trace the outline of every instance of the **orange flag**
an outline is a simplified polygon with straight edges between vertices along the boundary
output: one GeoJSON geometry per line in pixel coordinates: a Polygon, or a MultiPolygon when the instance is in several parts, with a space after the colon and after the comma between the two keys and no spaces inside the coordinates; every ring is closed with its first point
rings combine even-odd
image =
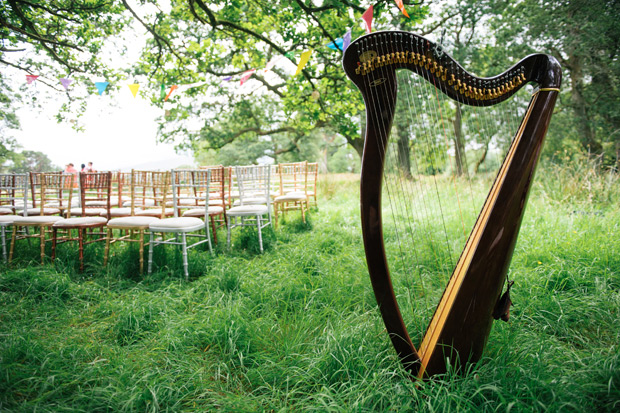
{"type": "Polygon", "coordinates": [[[404,15],[408,18],[410,17],[405,9],[403,2],[403,0],[395,0],[395,2],[398,7],[404,15]]]}
{"type": "Polygon", "coordinates": [[[174,91],[174,90],[178,89],[178,85],[172,85],[167,95],[165,96],[164,101],[165,102],[166,102],[174,91]]]}
{"type": "Polygon", "coordinates": [[[363,13],[362,18],[366,24],[366,29],[367,33],[371,33],[372,31],[373,10],[373,6],[372,5],[363,13]]]}

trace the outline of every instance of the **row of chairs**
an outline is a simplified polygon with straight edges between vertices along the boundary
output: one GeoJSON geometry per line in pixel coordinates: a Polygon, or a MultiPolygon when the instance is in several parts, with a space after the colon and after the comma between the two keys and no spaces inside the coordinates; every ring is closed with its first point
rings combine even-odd
{"type": "Polygon", "coordinates": [[[256,225],[261,253],[263,249],[261,230],[272,223],[272,206],[275,217],[293,208],[301,209],[303,220],[311,198],[316,202],[316,177],[312,176],[313,164],[303,163],[281,164],[275,168],[268,166],[251,166],[226,168],[222,166],[206,167],[196,170],[148,171],[80,173],[78,186],[74,176],[60,173],[0,174],[0,229],[2,237],[3,258],[7,261],[6,240],[6,228],[13,227],[8,261],[12,260],[16,244],[20,239],[39,238],[42,264],[44,259],[46,242],[52,242],[52,260],[55,256],[57,243],[77,241],[79,245],[80,270],[83,270],[83,245],[105,240],[104,265],[108,262],[111,244],[122,241],[139,242],[140,272],[144,266],[145,235],[150,234],[149,245],[148,272],[152,269],[153,247],[163,244],[173,244],[182,246],[184,273],[188,276],[187,249],[206,243],[212,253],[211,233],[217,243],[217,227],[227,225],[227,244],[231,241],[231,230],[237,226],[256,225]],[[275,192],[271,178],[274,168],[279,182],[275,192]],[[188,243],[186,238],[197,238],[196,242],[188,243]],[[308,185],[308,175],[315,183],[308,185]],[[74,194],[76,185],[79,190],[76,198],[74,194]]]}

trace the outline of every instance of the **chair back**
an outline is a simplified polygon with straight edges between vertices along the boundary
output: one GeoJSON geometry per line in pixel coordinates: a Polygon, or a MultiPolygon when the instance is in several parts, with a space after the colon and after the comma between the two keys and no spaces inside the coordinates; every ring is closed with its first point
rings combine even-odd
{"type": "Polygon", "coordinates": [[[250,166],[235,166],[235,174],[239,191],[239,205],[258,204],[266,204],[269,208],[271,204],[270,189],[271,165],[252,165],[250,166]]]}
{"type": "Polygon", "coordinates": [[[278,165],[279,189],[279,195],[284,195],[292,193],[301,193],[306,194],[307,186],[307,180],[308,176],[307,171],[307,161],[291,163],[282,163],[278,165]]]}
{"type": "MultiPolygon", "coordinates": [[[[71,214],[72,199],[75,185],[74,183],[75,175],[52,172],[53,173],[31,173],[31,186],[34,181],[40,190],[39,195],[38,203],[39,215],[49,215],[49,209],[58,209],[60,214],[61,212],[67,210],[67,219],[71,214]]],[[[36,200],[33,196],[33,206],[36,200]]]]}
{"type": "Polygon", "coordinates": [[[171,197],[171,175],[170,171],[154,171],[132,170],[131,181],[131,215],[135,215],[138,209],[144,211],[149,210],[163,219],[166,214],[166,200],[171,197]]]}
{"type": "Polygon", "coordinates": [[[15,214],[17,210],[27,209],[28,201],[28,174],[0,174],[0,210],[5,210],[10,211],[11,214],[15,214]]]}
{"type": "Polygon", "coordinates": [[[109,220],[110,216],[112,185],[112,172],[82,172],[79,174],[80,186],[80,196],[81,216],[85,216],[89,215],[88,210],[94,210],[100,212],[100,215],[109,220]]]}
{"type": "Polygon", "coordinates": [[[172,170],[172,184],[173,188],[172,192],[174,211],[174,216],[178,217],[182,216],[182,210],[199,209],[204,209],[204,219],[208,221],[208,208],[210,197],[210,190],[212,170],[203,168],[196,170],[172,170]]]}

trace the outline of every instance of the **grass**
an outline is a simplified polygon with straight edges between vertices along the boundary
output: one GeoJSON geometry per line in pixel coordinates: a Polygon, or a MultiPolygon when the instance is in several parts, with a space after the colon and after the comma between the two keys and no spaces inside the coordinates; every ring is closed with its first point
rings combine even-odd
{"type": "Polygon", "coordinates": [[[295,213],[288,215],[277,232],[266,230],[264,255],[258,253],[253,231],[235,231],[234,247],[229,251],[220,242],[213,257],[203,251],[190,252],[190,282],[184,282],[180,254],[173,248],[157,248],[154,274],[139,276],[135,246],[113,245],[115,253],[107,269],[101,267],[103,245],[90,245],[86,252],[87,271],[79,274],[75,248],[61,246],[57,262],[38,265],[38,246],[22,246],[13,266],[0,265],[0,411],[380,411],[617,411],[620,407],[620,198],[617,187],[602,184],[613,177],[588,175],[588,182],[574,178],[570,171],[548,167],[537,178],[512,261],[513,307],[510,323],[495,323],[483,360],[460,374],[452,372],[425,382],[413,382],[402,369],[385,333],[368,279],[359,226],[357,178],[350,175],[330,176],[321,180],[319,208],[312,211],[307,225],[295,213]],[[588,195],[578,185],[587,185],[594,193],[588,195]]]}

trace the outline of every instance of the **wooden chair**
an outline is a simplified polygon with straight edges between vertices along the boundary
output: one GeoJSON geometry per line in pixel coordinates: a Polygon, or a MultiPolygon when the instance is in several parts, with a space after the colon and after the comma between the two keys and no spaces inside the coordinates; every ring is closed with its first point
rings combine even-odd
{"type": "MultiPolygon", "coordinates": [[[[230,179],[230,168],[223,167],[222,165],[216,166],[204,166],[199,168],[202,169],[211,170],[210,181],[209,205],[213,207],[221,207],[221,213],[214,213],[210,214],[213,234],[215,243],[217,243],[217,234],[216,229],[223,226],[226,226],[226,211],[229,206],[229,197],[231,184],[230,179]],[[216,227],[216,221],[218,222],[216,227]]],[[[197,212],[188,211],[187,214],[194,214],[197,212]]],[[[182,216],[187,216],[185,212],[182,216]]]]}
{"type": "Polygon", "coordinates": [[[318,168],[318,162],[309,163],[307,165],[307,184],[306,195],[308,200],[307,205],[308,210],[310,206],[310,200],[312,197],[314,206],[318,208],[317,195],[318,168]]]}
{"type": "Polygon", "coordinates": [[[148,264],[148,273],[151,274],[154,246],[165,244],[182,246],[182,250],[184,273],[186,280],[188,279],[188,249],[207,243],[211,254],[213,252],[209,228],[209,220],[213,226],[213,216],[223,214],[225,208],[221,205],[211,205],[210,199],[212,186],[216,181],[219,186],[223,177],[223,168],[213,169],[185,170],[172,170],[174,217],[156,220],[149,225],[150,236],[148,264]],[[188,244],[187,237],[198,238],[196,242],[188,244]],[[166,239],[165,234],[174,234],[174,239],[166,239]],[[161,237],[156,237],[156,233],[160,233],[161,237]],[[180,234],[181,240],[177,239],[180,234]]]}
{"type": "Polygon", "coordinates": [[[2,247],[2,251],[3,261],[7,262],[8,258],[6,243],[6,229],[12,225],[16,217],[16,212],[23,209],[24,205],[28,203],[28,174],[0,174],[0,236],[2,247]]]}
{"type": "Polygon", "coordinates": [[[71,217],[54,222],[52,226],[52,260],[55,260],[56,247],[58,243],[78,241],[78,248],[81,272],[84,268],[84,245],[107,240],[103,229],[110,217],[112,178],[112,172],[98,172],[96,173],[79,173],[80,203],[79,210],[74,208],[69,209],[69,215],[74,214],[78,217],[71,217]],[[72,235],[73,231],[76,231],[76,236],[72,235]],[[94,232],[97,228],[100,232],[94,232]],[[88,237],[93,238],[88,241],[88,237]],[[62,235],[58,236],[60,231],[62,235]]]}
{"type": "MultiPolygon", "coordinates": [[[[63,175],[63,172],[50,172],[46,173],[30,172],[29,175],[29,187],[31,196],[30,200],[27,204],[27,208],[22,209],[20,214],[24,216],[33,215],[62,215],[65,209],[69,209],[74,201],[59,200],[61,201],[59,202],[55,200],[58,196],[52,196],[52,194],[47,193],[45,204],[41,206],[42,198],[42,176],[45,175],[49,177],[56,175],[63,175]]],[[[72,183],[71,188],[75,187],[74,183],[72,183]]]]}
{"type": "MultiPolygon", "coordinates": [[[[104,253],[104,266],[108,264],[110,245],[119,241],[134,242],[139,243],[140,265],[140,273],[143,273],[144,261],[144,235],[153,221],[174,214],[173,208],[166,207],[167,198],[171,195],[171,183],[170,172],[132,170],[131,183],[131,198],[129,205],[131,215],[117,218],[110,219],[107,224],[106,246],[104,253]],[[118,237],[114,237],[114,230],[120,233],[118,237]]],[[[123,207],[128,207],[126,202],[123,207]]]]}
{"type": "Polygon", "coordinates": [[[227,241],[229,248],[231,241],[231,230],[236,227],[241,226],[257,226],[260,249],[263,253],[262,233],[261,229],[271,224],[270,174],[271,170],[271,166],[265,165],[263,166],[239,166],[235,167],[235,174],[239,190],[239,200],[228,210],[226,215],[227,225],[227,241]],[[268,216],[264,220],[263,216],[268,216]]]}
{"type": "Polygon", "coordinates": [[[33,173],[30,173],[31,183],[38,186],[38,191],[33,193],[37,193],[39,197],[38,199],[33,198],[33,205],[38,203],[38,209],[25,209],[23,213],[28,214],[37,210],[39,211],[39,215],[29,215],[16,217],[13,223],[13,230],[9,258],[10,263],[13,257],[16,243],[22,239],[35,238],[39,238],[40,242],[41,258],[41,263],[44,263],[45,252],[46,234],[51,232],[51,229],[54,223],[64,218],[58,214],[66,210],[70,216],[72,200],[74,189],[74,175],[70,174],[48,173],[37,174],[33,180],[33,173]],[[18,233],[22,229],[35,228],[39,229],[38,234],[29,235],[28,231],[23,231],[18,237],[18,233]]]}
{"type": "Polygon", "coordinates": [[[306,194],[307,188],[307,161],[293,163],[283,163],[278,165],[279,189],[279,195],[275,197],[273,203],[274,207],[275,227],[277,227],[278,221],[278,217],[280,213],[285,214],[287,211],[296,209],[301,211],[302,219],[305,224],[305,215],[308,202],[308,198],[306,194]]]}

